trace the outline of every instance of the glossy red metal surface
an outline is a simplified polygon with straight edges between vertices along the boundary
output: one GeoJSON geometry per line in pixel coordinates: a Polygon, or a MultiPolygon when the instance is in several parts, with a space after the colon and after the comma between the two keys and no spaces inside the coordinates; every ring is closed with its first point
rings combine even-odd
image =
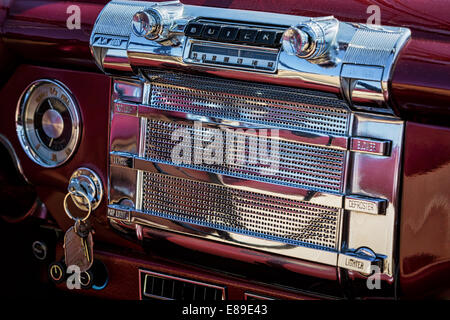
{"type": "MultiPolygon", "coordinates": [[[[444,114],[448,117],[450,107],[446,102],[450,95],[450,85],[448,79],[450,68],[448,44],[450,35],[450,19],[448,13],[448,2],[444,0],[430,2],[418,0],[405,2],[398,0],[389,2],[378,0],[369,1],[361,0],[276,1],[272,0],[259,1],[229,0],[184,0],[183,3],[188,4],[272,12],[308,16],[322,16],[332,14],[341,21],[364,22],[374,13],[367,8],[371,5],[379,5],[381,24],[412,28],[412,39],[406,49],[400,56],[393,75],[392,88],[392,97],[399,114],[415,121],[440,123],[449,121],[441,119],[444,114]]],[[[3,28],[3,39],[10,50],[27,60],[53,65],[80,66],[96,70],[88,46],[90,33],[97,16],[107,1],[103,0],[68,2],[17,0],[6,3],[3,8],[10,7],[3,28]],[[69,15],[66,11],[68,6],[73,4],[78,5],[82,14],[81,18],[82,26],[80,30],[69,30],[65,24],[69,15]]]]}
{"type": "Polygon", "coordinates": [[[413,123],[408,123],[406,129],[403,182],[402,211],[400,230],[400,283],[402,292],[407,296],[423,296],[431,294],[450,298],[450,175],[450,129],[413,123]]]}
{"type": "Polygon", "coordinates": [[[430,38],[428,39],[416,39],[410,42],[402,53],[396,65],[391,86],[394,105],[397,109],[398,114],[408,120],[446,125],[450,125],[450,81],[450,41],[441,41],[430,38]]]}
{"type": "MultiPolygon", "coordinates": [[[[101,260],[105,265],[108,271],[109,279],[107,286],[102,291],[90,290],[84,290],[83,294],[104,298],[113,299],[139,300],[140,296],[139,270],[144,270],[151,271],[168,275],[225,287],[226,295],[227,300],[243,300],[245,291],[277,299],[290,300],[313,300],[318,298],[291,291],[275,289],[261,284],[254,284],[250,281],[243,280],[232,276],[206,271],[203,269],[176,263],[167,264],[166,262],[155,259],[149,260],[144,257],[137,255],[132,257],[122,253],[118,254],[112,253],[108,251],[95,251],[95,258],[101,260]]],[[[60,289],[66,289],[64,285],[60,285],[60,289]]],[[[63,253],[57,252],[58,255],[63,253]]]]}
{"type": "Polygon", "coordinates": [[[20,1],[12,1],[8,11],[8,15],[3,25],[4,41],[10,50],[19,55],[24,59],[31,61],[37,61],[51,65],[56,63],[61,64],[95,69],[95,64],[92,59],[89,47],[89,39],[92,28],[98,15],[107,1],[97,2],[90,2],[20,1]],[[71,12],[67,13],[67,9],[71,4],[80,7],[81,19],[81,29],[69,29],[66,24],[71,12]]]}

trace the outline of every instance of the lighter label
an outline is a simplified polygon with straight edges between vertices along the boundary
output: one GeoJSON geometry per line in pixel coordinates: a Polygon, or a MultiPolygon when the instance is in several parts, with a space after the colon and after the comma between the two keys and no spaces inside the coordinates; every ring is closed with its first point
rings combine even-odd
{"type": "Polygon", "coordinates": [[[129,220],[130,214],[129,216],[129,211],[113,208],[109,207],[107,213],[108,217],[113,218],[124,220],[129,220]]]}

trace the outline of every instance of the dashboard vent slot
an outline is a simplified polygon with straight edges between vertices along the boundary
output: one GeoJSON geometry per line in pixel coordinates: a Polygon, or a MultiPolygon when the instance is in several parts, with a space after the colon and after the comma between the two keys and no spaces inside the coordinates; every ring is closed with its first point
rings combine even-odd
{"type": "Polygon", "coordinates": [[[272,85],[245,82],[173,73],[164,73],[152,72],[147,75],[151,82],[150,105],[154,108],[172,111],[184,112],[208,117],[269,125],[273,127],[297,130],[303,130],[340,135],[346,135],[348,130],[349,113],[346,104],[336,96],[332,94],[303,89],[280,87],[272,85]]]}
{"type": "Polygon", "coordinates": [[[141,292],[141,299],[144,300],[156,299],[163,300],[175,300],[198,301],[213,301],[224,300],[225,296],[225,288],[209,284],[164,274],[157,273],[149,271],[140,270],[141,292]]]}

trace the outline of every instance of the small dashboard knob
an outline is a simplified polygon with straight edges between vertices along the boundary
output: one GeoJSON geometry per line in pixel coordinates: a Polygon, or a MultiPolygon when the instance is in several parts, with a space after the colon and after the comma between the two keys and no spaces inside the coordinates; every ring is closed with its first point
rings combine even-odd
{"type": "Polygon", "coordinates": [[[158,38],[160,34],[161,28],[161,21],[159,15],[154,11],[139,11],[133,16],[132,23],[132,27],[133,31],[136,35],[140,37],[144,37],[150,40],[153,40],[158,38]]]}
{"type": "Polygon", "coordinates": [[[291,27],[285,31],[282,38],[282,44],[284,51],[291,55],[295,55],[301,57],[305,57],[309,55],[311,46],[310,40],[311,42],[310,36],[299,28],[295,27],[291,27]]]}
{"type": "Polygon", "coordinates": [[[338,20],[333,17],[324,17],[320,18],[314,18],[295,26],[292,26],[285,31],[282,38],[283,49],[286,53],[310,60],[320,58],[326,55],[330,48],[334,46],[339,26],[338,20]]]}
{"type": "MultiPolygon", "coordinates": [[[[150,8],[138,12],[133,16],[132,23],[132,29],[134,34],[139,37],[144,37],[149,40],[157,41],[162,43],[169,40],[167,44],[175,44],[179,41],[170,42],[170,40],[179,34],[180,27],[178,25],[183,19],[183,5],[178,2],[169,2],[165,4],[157,4],[150,8]]],[[[181,28],[182,31],[185,28],[181,28]]]]}

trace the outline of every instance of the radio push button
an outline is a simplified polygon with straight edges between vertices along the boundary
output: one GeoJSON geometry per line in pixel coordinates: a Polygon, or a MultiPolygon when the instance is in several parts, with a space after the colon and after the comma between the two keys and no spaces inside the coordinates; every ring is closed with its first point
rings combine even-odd
{"type": "Polygon", "coordinates": [[[219,40],[222,41],[235,41],[237,37],[239,30],[239,28],[233,27],[223,27],[220,32],[219,35],[219,40]]]}
{"type": "Polygon", "coordinates": [[[253,29],[241,29],[239,32],[238,40],[241,42],[248,43],[254,43],[256,38],[257,34],[258,31],[253,29]]]}
{"type": "Polygon", "coordinates": [[[203,29],[202,36],[207,39],[216,39],[219,37],[219,33],[221,28],[220,26],[212,25],[205,25],[203,29]]]}
{"type": "Polygon", "coordinates": [[[276,32],[272,31],[259,31],[256,37],[255,42],[257,44],[265,45],[269,45],[271,46],[275,44],[276,34],[276,32]]]}
{"type": "Polygon", "coordinates": [[[203,25],[204,24],[196,23],[192,23],[188,24],[184,32],[186,36],[196,37],[200,37],[202,35],[203,25]]]}

